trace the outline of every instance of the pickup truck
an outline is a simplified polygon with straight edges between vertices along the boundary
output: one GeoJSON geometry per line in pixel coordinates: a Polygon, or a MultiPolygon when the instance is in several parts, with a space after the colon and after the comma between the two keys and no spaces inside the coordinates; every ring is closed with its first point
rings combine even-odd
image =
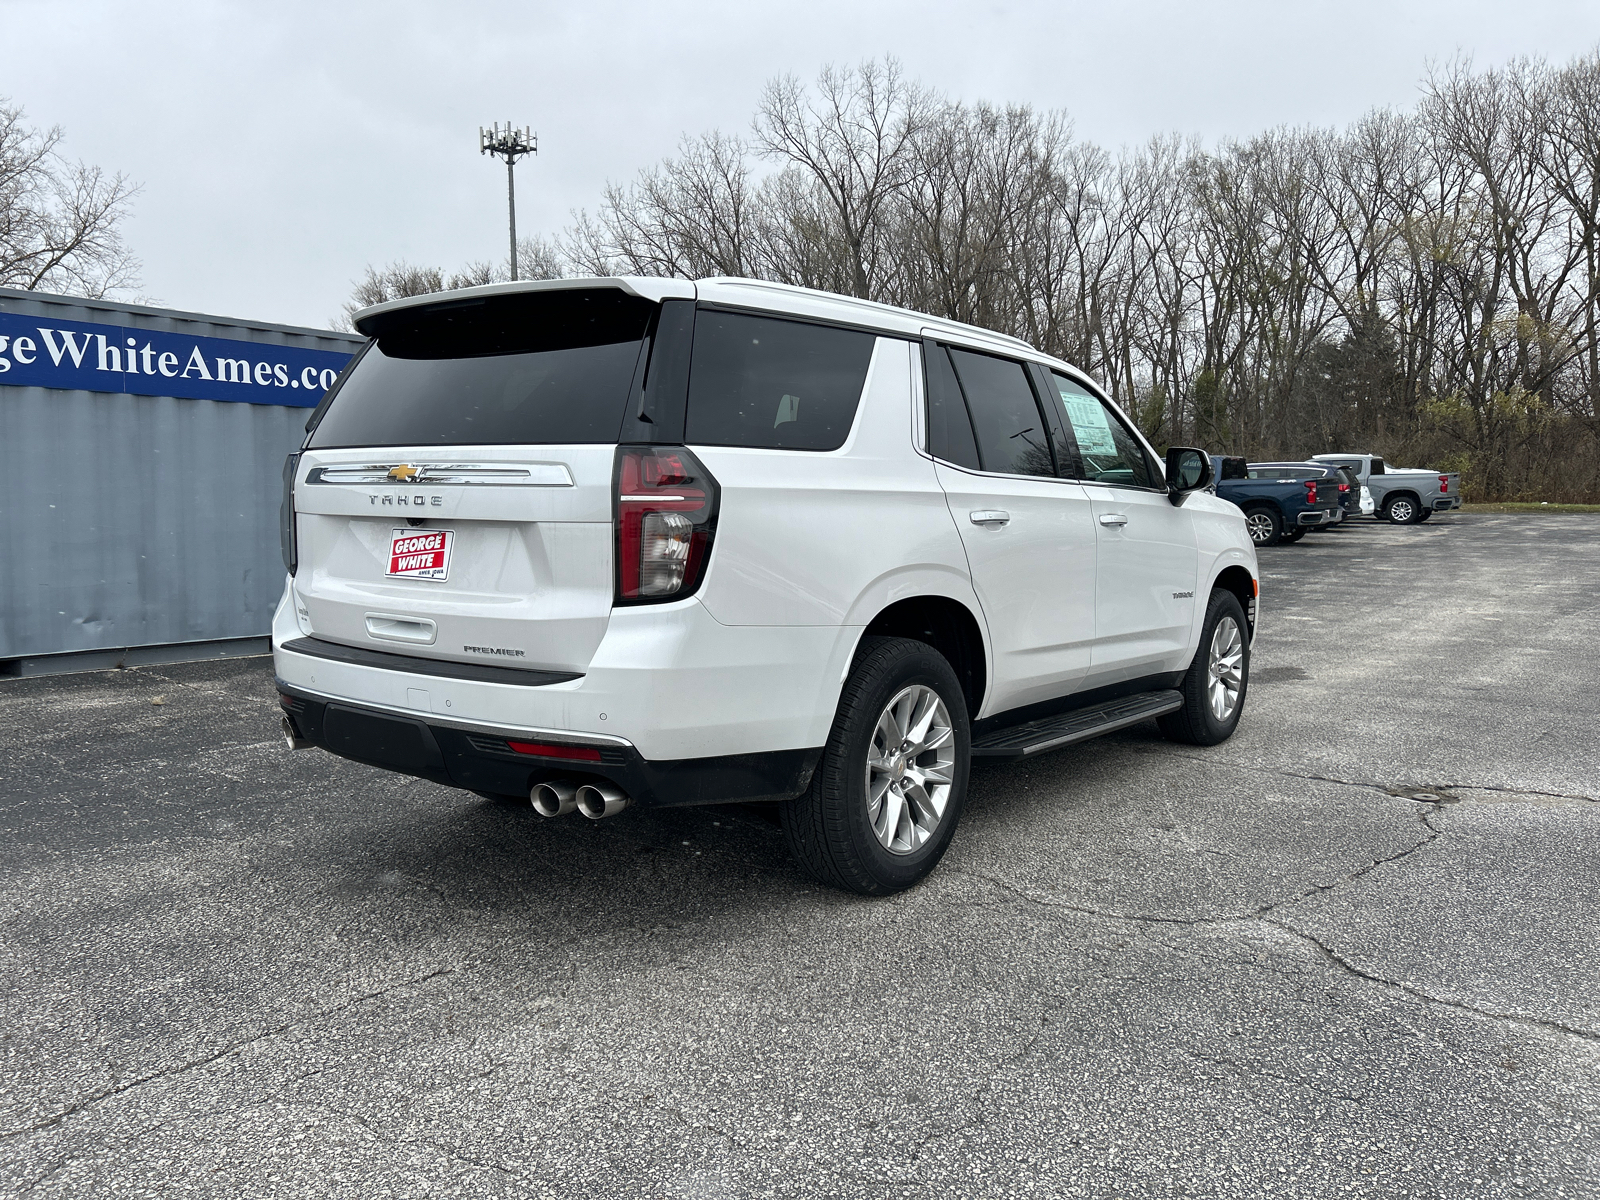
{"type": "Polygon", "coordinates": [[[1461,505],[1460,474],[1414,469],[1399,469],[1387,467],[1382,457],[1365,454],[1320,454],[1312,457],[1312,461],[1332,466],[1348,467],[1372,494],[1376,516],[1395,524],[1411,524],[1426,521],[1433,513],[1449,511],[1461,505]]]}
{"type": "MultiPolygon", "coordinates": [[[[1238,506],[1243,511],[1252,541],[1258,547],[1298,541],[1308,529],[1336,524],[1343,518],[1337,477],[1303,478],[1253,467],[1240,457],[1212,456],[1216,494],[1238,506]]],[[[1300,474],[1310,473],[1311,467],[1301,464],[1300,474]]]]}
{"type": "Polygon", "coordinates": [[[1340,512],[1339,519],[1328,525],[1310,527],[1314,529],[1337,527],[1343,520],[1362,514],[1361,502],[1362,488],[1353,471],[1345,467],[1309,461],[1289,462],[1247,463],[1247,476],[1252,479],[1311,479],[1319,481],[1319,494],[1324,487],[1337,490],[1340,512]]]}

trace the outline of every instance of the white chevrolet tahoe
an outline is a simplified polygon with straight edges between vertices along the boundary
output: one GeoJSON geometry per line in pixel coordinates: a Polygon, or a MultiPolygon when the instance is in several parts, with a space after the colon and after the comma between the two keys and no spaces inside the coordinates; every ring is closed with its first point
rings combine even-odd
{"type": "Polygon", "coordinates": [[[1082,373],[1010,337],[874,303],[749,280],[608,278],[505,284],[401,300],[364,310],[355,323],[370,340],[312,416],[303,449],[286,464],[282,530],[288,584],[274,620],[273,645],[286,741],[491,796],[530,799],[541,815],[607,817],[627,808],[779,800],[786,840],[801,863],[824,882],[867,894],[893,893],[920,880],[943,855],[963,809],[972,759],[1017,759],[1156,718],[1166,737],[1205,746],[1231,736],[1245,702],[1257,595],[1257,559],[1240,510],[1209,492],[1210,460],[1198,450],[1170,449],[1164,462],[1082,373]]]}

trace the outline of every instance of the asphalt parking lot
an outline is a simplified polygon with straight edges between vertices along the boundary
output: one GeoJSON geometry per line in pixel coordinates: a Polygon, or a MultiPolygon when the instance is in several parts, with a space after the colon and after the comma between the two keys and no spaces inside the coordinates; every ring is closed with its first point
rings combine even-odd
{"type": "Polygon", "coordinates": [[[0,682],[0,1193],[23,1196],[1225,1196],[1592,1197],[1600,1193],[1600,527],[1594,518],[1455,515],[1409,529],[1365,523],[1262,552],[1264,621],[1240,733],[1214,750],[1171,746],[1146,727],[1020,766],[976,771],[967,817],[943,866],[921,888],[884,902],[821,891],[788,862],[776,829],[756,811],[721,809],[554,820],[278,743],[270,666],[264,659],[0,682]]]}

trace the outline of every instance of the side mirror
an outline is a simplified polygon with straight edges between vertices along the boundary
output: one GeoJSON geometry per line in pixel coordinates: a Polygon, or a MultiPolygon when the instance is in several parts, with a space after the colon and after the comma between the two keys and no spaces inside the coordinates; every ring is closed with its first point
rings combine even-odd
{"type": "Polygon", "coordinates": [[[1174,504],[1182,505],[1185,495],[1206,488],[1212,483],[1213,471],[1210,457],[1202,450],[1189,447],[1173,447],[1168,449],[1166,456],[1166,481],[1170,498],[1174,504]]]}

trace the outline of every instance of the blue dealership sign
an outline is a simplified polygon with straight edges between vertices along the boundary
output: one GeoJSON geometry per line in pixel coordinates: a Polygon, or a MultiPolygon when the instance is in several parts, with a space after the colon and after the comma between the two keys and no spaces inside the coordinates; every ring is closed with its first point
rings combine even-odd
{"type": "Polygon", "coordinates": [[[302,407],[314,407],[353,355],[270,343],[188,335],[140,327],[97,324],[0,312],[0,385],[25,386],[302,407]]]}

